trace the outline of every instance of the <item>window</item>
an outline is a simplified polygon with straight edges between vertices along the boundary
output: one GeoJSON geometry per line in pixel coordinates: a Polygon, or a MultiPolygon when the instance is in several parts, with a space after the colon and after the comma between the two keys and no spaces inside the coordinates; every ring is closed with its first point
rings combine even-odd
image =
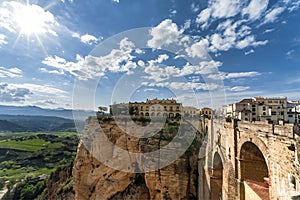
{"type": "Polygon", "coordinates": [[[289,118],[295,117],[292,115],[288,115],[289,118]]]}
{"type": "Polygon", "coordinates": [[[281,115],[284,115],[284,112],[282,110],[281,115]]]}
{"type": "Polygon", "coordinates": [[[272,106],[269,106],[269,109],[272,109],[272,106]]]}
{"type": "Polygon", "coordinates": [[[276,115],[276,111],[272,111],[271,114],[272,115],[276,115]]]}
{"type": "Polygon", "coordinates": [[[257,109],[253,108],[252,107],[252,111],[255,111],[257,109]]]}
{"type": "Polygon", "coordinates": [[[248,113],[245,113],[245,116],[248,116],[248,113]]]}
{"type": "Polygon", "coordinates": [[[264,112],[266,109],[266,107],[264,105],[262,109],[264,112]]]}
{"type": "Polygon", "coordinates": [[[263,115],[266,115],[266,112],[263,112],[263,115]]]}

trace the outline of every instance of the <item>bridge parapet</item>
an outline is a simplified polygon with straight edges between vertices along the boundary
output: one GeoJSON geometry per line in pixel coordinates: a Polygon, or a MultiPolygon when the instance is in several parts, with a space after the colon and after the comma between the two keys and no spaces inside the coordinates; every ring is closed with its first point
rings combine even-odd
{"type": "Polygon", "coordinates": [[[262,122],[252,122],[242,121],[238,121],[237,125],[240,132],[241,131],[246,133],[249,132],[255,132],[259,134],[263,134],[277,136],[292,138],[294,138],[294,125],[292,124],[285,124],[277,125],[269,124],[262,122]]]}

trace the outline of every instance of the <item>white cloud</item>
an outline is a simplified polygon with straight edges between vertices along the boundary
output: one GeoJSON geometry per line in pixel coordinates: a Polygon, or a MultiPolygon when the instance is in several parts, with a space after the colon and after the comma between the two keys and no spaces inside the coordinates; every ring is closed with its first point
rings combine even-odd
{"type": "Polygon", "coordinates": [[[276,8],[275,8],[269,12],[267,14],[264,19],[264,23],[268,23],[273,22],[277,19],[278,15],[282,13],[285,9],[284,7],[278,7],[276,8]]]}
{"type": "Polygon", "coordinates": [[[164,61],[165,61],[170,58],[169,57],[167,54],[161,54],[160,56],[159,54],[158,60],[157,58],[156,62],[161,63],[164,61]]]}
{"type": "Polygon", "coordinates": [[[222,80],[229,79],[242,78],[255,77],[261,75],[259,72],[255,72],[251,71],[253,72],[237,72],[229,73],[221,72],[218,74],[214,74],[208,75],[208,78],[216,80],[222,80]]]}
{"type": "Polygon", "coordinates": [[[239,92],[244,91],[250,89],[250,87],[246,86],[233,86],[235,87],[231,87],[230,90],[231,91],[235,92],[239,92]]]}
{"type": "Polygon", "coordinates": [[[170,12],[169,17],[174,17],[177,13],[177,11],[176,10],[172,10],[171,8],[170,12]]]}
{"type": "Polygon", "coordinates": [[[251,50],[245,52],[245,55],[247,55],[251,54],[255,52],[252,48],[251,50]]]}
{"type": "Polygon", "coordinates": [[[292,58],[292,56],[295,51],[296,50],[291,50],[286,53],[287,58],[290,58],[288,59],[292,58]]]}
{"type": "Polygon", "coordinates": [[[7,44],[6,37],[4,34],[0,34],[0,48],[2,44],[3,45],[7,44]]]}
{"type": "Polygon", "coordinates": [[[55,31],[59,24],[56,20],[54,16],[50,11],[46,11],[41,7],[37,5],[33,4],[28,4],[28,5],[15,1],[3,1],[0,6],[0,26],[10,32],[14,33],[18,32],[22,34],[28,34],[32,33],[39,34],[44,34],[46,33],[57,37],[57,33],[55,31]]]}
{"type": "Polygon", "coordinates": [[[254,20],[259,19],[267,8],[269,1],[270,0],[251,0],[248,6],[244,8],[243,7],[242,14],[244,15],[248,15],[248,16],[250,20],[254,20]]]}
{"type": "Polygon", "coordinates": [[[207,23],[210,18],[211,14],[211,9],[209,8],[205,8],[207,9],[202,10],[197,17],[196,20],[197,23],[207,23]]]}
{"type": "Polygon", "coordinates": [[[49,85],[42,85],[30,83],[21,83],[17,84],[13,83],[0,83],[0,103],[4,104],[15,105],[42,105],[41,102],[45,102],[44,107],[47,102],[47,107],[53,105],[53,101],[57,102],[57,105],[64,105],[70,101],[70,94],[63,90],[54,87],[49,85]]]}
{"type": "Polygon", "coordinates": [[[119,0],[112,0],[113,2],[118,3],[121,1],[119,0]]]}
{"type": "Polygon", "coordinates": [[[185,30],[190,28],[191,24],[191,19],[187,19],[189,20],[186,20],[184,24],[183,29],[185,29],[185,30]]]}
{"type": "Polygon", "coordinates": [[[300,1],[298,0],[291,2],[288,0],[287,1],[287,3],[291,3],[291,4],[288,8],[289,12],[291,12],[298,9],[300,5],[300,1]]]}
{"type": "Polygon", "coordinates": [[[264,33],[269,33],[274,31],[276,29],[268,29],[263,32],[264,33]]]}
{"type": "Polygon", "coordinates": [[[145,91],[143,92],[148,92],[149,91],[154,92],[152,91],[156,92],[159,92],[159,90],[154,88],[147,88],[143,90],[145,91]]]}
{"type": "Polygon", "coordinates": [[[226,79],[238,78],[247,77],[253,77],[261,75],[259,72],[255,72],[251,71],[253,72],[243,72],[229,73],[226,75],[226,79]]]}
{"type": "Polygon", "coordinates": [[[18,68],[8,68],[10,69],[0,66],[0,78],[13,78],[22,77],[22,70],[18,68]]]}
{"type": "Polygon", "coordinates": [[[203,58],[207,58],[209,57],[208,53],[209,49],[208,50],[209,41],[207,39],[204,39],[200,40],[200,41],[193,44],[189,47],[187,47],[185,51],[187,52],[188,56],[195,57],[203,58]]]}
{"type": "Polygon", "coordinates": [[[86,44],[92,45],[93,44],[97,42],[103,38],[97,39],[95,36],[87,34],[81,35],[77,33],[73,33],[72,36],[73,37],[80,39],[80,41],[86,44]]]}
{"type": "Polygon", "coordinates": [[[253,35],[249,36],[248,36],[242,40],[238,41],[236,45],[237,48],[239,49],[243,49],[250,46],[257,47],[255,46],[266,45],[268,42],[268,40],[262,41],[255,41],[255,39],[253,35]]]}
{"type": "Polygon", "coordinates": [[[211,15],[216,18],[225,18],[232,17],[236,15],[240,12],[240,7],[241,3],[240,0],[212,0],[210,1],[212,12],[212,14],[211,15]]]}
{"type": "Polygon", "coordinates": [[[198,90],[215,90],[219,88],[221,86],[217,84],[196,83],[192,82],[181,82],[171,81],[173,82],[168,82],[150,83],[143,83],[144,85],[154,87],[163,87],[170,88],[174,90],[178,90],[187,91],[195,89],[198,90]]]}
{"type": "Polygon", "coordinates": [[[28,88],[24,87],[18,87],[12,84],[4,83],[0,83],[0,102],[20,102],[24,101],[26,97],[32,93],[28,88]]]}
{"type": "Polygon", "coordinates": [[[166,45],[170,45],[170,44],[178,42],[180,37],[182,34],[184,30],[179,30],[177,24],[172,22],[173,21],[169,19],[165,19],[167,20],[162,21],[159,25],[151,29],[150,34],[152,37],[147,43],[148,46],[152,48],[160,48],[166,45]]]}
{"type": "Polygon", "coordinates": [[[59,69],[64,71],[62,72],[67,72],[74,76],[75,76],[82,80],[92,79],[96,77],[100,77],[104,76],[106,71],[115,72],[127,72],[131,69],[136,67],[136,63],[130,62],[134,57],[131,54],[135,47],[133,43],[126,38],[120,40],[119,49],[113,49],[109,54],[102,56],[96,57],[89,55],[84,58],[79,55],[76,56],[76,62],[69,62],[64,59],[57,56],[51,57],[46,57],[42,62],[43,64],[59,69]]]}
{"type": "Polygon", "coordinates": [[[63,75],[64,75],[64,71],[62,69],[58,70],[49,70],[45,68],[39,68],[40,71],[44,73],[54,74],[63,75]]]}
{"type": "Polygon", "coordinates": [[[65,1],[70,2],[68,3],[73,3],[75,1],[73,0],[61,0],[61,2],[65,3],[65,1]]]}
{"type": "Polygon", "coordinates": [[[235,41],[236,39],[235,35],[234,35],[227,37],[223,36],[220,34],[215,33],[215,34],[212,35],[210,39],[211,43],[211,48],[210,46],[211,51],[215,52],[218,51],[226,51],[233,47],[235,45],[235,41]]]}
{"type": "Polygon", "coordinates": [[[143,77],[147,79],[153,80],[156,82],[164,81],[170,79],[170,77],[179,76],[180,74],[180,69],[176,68],[175,66],[171,66],[161,67],[154,62],[151,62],[150,60],[149,65],[146,65],[144,71],[147,75],[147,76],[143,77]]]}
{"type": "Polygon", "coordinates": [[[222,64],[223,63],[216,61],[213,60],[209,61],[202,61],[199,66],[193,66],[188,64],[188,63],[182,68],[181,73],[182,76],[194,74],[199,74],[204,75],[218,72],[218,66],[219,68],[222,64]]]}
{"type": "Polygon", "coordinates": [[[45,85],[34,84],[30,83],[26,83],[22,84],[10,84],[15,87],[25,88],[31,91],[32,93],[37,94],[45,94],[50,95],[48,94],[55,95],[59,95],[66,94],[68,93],[60,89],[45,85]]]}
{"type": "Polygon", "coordinates": [[[199,5],[198,5],[194,3],[192,3],[191,6],[191,10],[196,13],[197,12],[198,12],[200,8],[199,5]]]}

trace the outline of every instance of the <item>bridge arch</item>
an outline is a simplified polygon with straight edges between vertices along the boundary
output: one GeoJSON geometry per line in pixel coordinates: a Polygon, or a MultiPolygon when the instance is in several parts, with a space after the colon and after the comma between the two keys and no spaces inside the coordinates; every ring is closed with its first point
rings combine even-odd
{"type": "Polygon", "coordinates": [[[268,165],[266,161],[265,156],[258,146],[251,141],[247,141],[242,144],[239,152],[240,170],[241,189],[240,194],[242,200],[250,198],[255,198],[253,197],[248,197],[247,195],[256,193],[260,199],[269,199],[269,174],[268,165]]]}
{"type": "Polygon", "coordinates": [[[210,180],[211,196],[210,194],[211,200],[215,200],[222,199],[223,178],[223,163],[220,154],[217,152],[215,152],[213,159],[213,167],[211,173],[210,180]]]}
{"type": "Polygon", "coordinates": [[[242,147],[246,142],[250,142],[254,144],[261,152],[265,160],[268,167],[269,167],[268,161],[268,157],[269,153],[268,148],[266,145],[257,135],[253,134],[244,134],[239,140],[238,144],[238,148],[237,157],[240,158],[241,158],[241,151],[242,147]]]}

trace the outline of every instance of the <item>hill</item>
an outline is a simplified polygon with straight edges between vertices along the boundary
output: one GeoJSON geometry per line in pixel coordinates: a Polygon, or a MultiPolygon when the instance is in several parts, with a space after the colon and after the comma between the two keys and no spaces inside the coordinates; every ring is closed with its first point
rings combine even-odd
{"type": "Polygon", "coordinates": [[[96,112],[92,111],[81,110],[61,109],[52,109],[42,108],[35,106],[12,106],[0,105],[0,115],[16,115],[37,116],[52,116],[64,118],[69,119],[73,119],[74,117],[72,116],[76,116],[76,119],[84,121],[88,116],[94,116],[96,112]]]}
{"type": "Polygon", "coordinates": [[[6,120],[0,120],[0,131],[5,131],[16,132],[20,132],[27,131],[26,128],[17,124],[10,122],[6,120]]]}
{"type": "Polygon", "coordinates": [[[76,130],[75,125],[73,120],[59,117],[45,116],[40,116],[18,115],[0,115],[0,131],[19,132],[23,132],[30,131],[34,132],[41,131],[62,131],[75,132],[76,130]]]}

